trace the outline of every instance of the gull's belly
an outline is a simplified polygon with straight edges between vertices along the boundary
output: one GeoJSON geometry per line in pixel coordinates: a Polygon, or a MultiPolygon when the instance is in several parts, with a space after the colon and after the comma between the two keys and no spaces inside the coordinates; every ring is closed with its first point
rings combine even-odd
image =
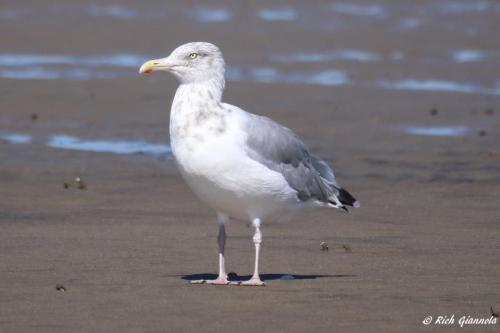
{"type": "Polygon", "coordinates": [[[247,220],[257,218],[264,220],[277,220],[284,211],[298,204],[298,200],[295,191],[289,187],[287,182],[281,174],[270,169],[247,156],[242,148],[228,143],[233,141],[221,139],[197,142],[185,138],[180,142],[175,139],[172,145],[174,155],[183,177],[194,192],[201,200],[218,211],[225,213],[234,218],[247,220]]]}

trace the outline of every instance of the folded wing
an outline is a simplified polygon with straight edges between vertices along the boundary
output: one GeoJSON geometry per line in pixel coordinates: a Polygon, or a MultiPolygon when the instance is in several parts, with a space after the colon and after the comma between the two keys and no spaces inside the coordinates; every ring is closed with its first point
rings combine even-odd
{"type": "Polygon", "coordinates": [[[338,208],[345,209],[344,205],[359,206],[356,200],[345,190],[338,186],[333,172],[326,162],[311,154],[305,144],[289,129],[276,123],[269,118],[250,114],[249,120],[246,124],[247,142],[247,155],[273,170],[281,173],[292,188],[297,191],[298,198],[302,201],[308,201],[312,200],[338,208]]]}

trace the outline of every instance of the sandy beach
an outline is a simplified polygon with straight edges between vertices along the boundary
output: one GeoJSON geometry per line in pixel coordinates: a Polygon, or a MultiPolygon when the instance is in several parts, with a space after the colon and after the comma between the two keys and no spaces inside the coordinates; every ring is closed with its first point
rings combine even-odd
{"type": "MultiPolygon", "coordinates": [[[[500,51],[494,37],[500,26],[500,7],[493,1],[455,1],[431,2],[349,2],[351,7],[332,2],[316,3],[289,2],[286,6],[224,2],[210,4],[147,2],[95,3],[48,0],[32,3],[3,2],[0,12],[0,181],[0,332],[457,332],[460,317],[489,318],[500,309],[500,51]],[[215,275],[217,266],[217,229],[214,212],[199,201],[183,182],[168,151],[168,124],[170,104],[178,83],[170,75],[139,76],[134,62],[168,54],[175,46],[190,40],[208,40],[222,47],[230,69],[224,101],[272,118],[294,130],[312,150],[334,166],[339,182],[359,199],[363,207],[346,214],[326,209],[302,214],[286,224],[264,224],[261,269],[266,287],[190,285],[188,280],[215,275]],[[140,142],[145,148],[129,153],[95,152],[96,142],[140,142]],[[454,316],[453,324],[435,324],[437,316],[454,316]],[[433,319],[428,326],[421,322],[430,315],[433,319]],[[321,242],[328,244],[329,251],[321,251],[321,242]]],[[[250,276],[253,265],[252,228],[240,221],[227,225],[227,268],[239,276],[250,276]]],[[[497,332],[498,325],[465,325],[466,332],[497,332]]]]}

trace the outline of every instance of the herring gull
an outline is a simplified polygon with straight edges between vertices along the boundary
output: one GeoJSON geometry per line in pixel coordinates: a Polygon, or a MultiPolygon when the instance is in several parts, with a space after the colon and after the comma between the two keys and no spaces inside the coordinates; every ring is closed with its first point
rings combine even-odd
{"type": "Polygon", "coordinates": [[[236,284],[258,286],[265,285],[259,275],[259,253],[262,240],[261,223],[279,219],[283,215],[304,207],[331,207],[348,211],[345,206],[359,207],[358,201],[337,183],[333,172],[326,162],[311,154],[305,144],[289,129],[265,117],[246,112],[240,108],[221,101],[224,86],[225,63],[221,52],[217,46],[206,42],[195,42],[181,45],[165,58],[147,61],[140,68],[139,73],[151,73],[155,71],[167,71],[175,75],[180,83],[172,103],[170,118],[170,139],[172,151],[181,174],[194,193],[204,202],[216,211],[219,228],[218,236],[219,254],[219,273],[217,279],[192,281],[197,283],[218,284],[231,284],[226,273],[224,255],[226,234],[224,225],[231,219],[250,221],[255,228],[253,239],[255,250],[254,274],[249,280],[236,284]]]}

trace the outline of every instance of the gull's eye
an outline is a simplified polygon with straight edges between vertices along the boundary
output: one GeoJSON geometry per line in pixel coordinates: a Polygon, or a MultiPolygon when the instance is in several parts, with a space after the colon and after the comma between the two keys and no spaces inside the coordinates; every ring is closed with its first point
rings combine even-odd
{"type": "Polygon", "coordinates": [[[189,56],[190,59],[194,59],[197,58],[198,54],[196,53],[190,53],[189,56]]]}

